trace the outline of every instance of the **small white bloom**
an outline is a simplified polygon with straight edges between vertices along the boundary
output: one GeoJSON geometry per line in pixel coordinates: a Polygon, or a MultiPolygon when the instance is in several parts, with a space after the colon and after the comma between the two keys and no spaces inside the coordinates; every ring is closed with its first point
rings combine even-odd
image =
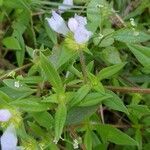
{"type": "Polygon", "coordinates": [[[78,27],[79,24],[78,23],[76,19],[74,18],[70,18],[68,22],[68,25],[69,29],[73,32],[75,32],[78,27]]]}
{"type": "Polygon", "coordinates": [[[58,142],[58,140],[54,139],[53,141],[56,145],[58,142]]]}
{"type": "Polygon", "coordinates": [[[71,9],[73,5],[73,0],[64,0],[62,4],[64,5],[60,5],[58,8],[60,11],[61,12],[63,12],[65,10],[71,9]],[[69,5],[67,6],[63,6],[65,5],[69,5]]]}
{"type": "Polygon", "coordinates": [[[88,31],[84,26],[82,27],[78,27],[74,34],[74,38],[77,43],[79,44],[83,44],[87,42],[92,35],[92,32],[88,31]]]}
{"type": "Polygon", "coordinates": [[[73,142],[73,147],[74,149],[78,149],[79,148],[79,144],[77,139],[74,139],[73,142]]]}
{"type": "Polygon", "coordinates": [[[17,146],[17,138],[15,129],[13,124],[9,125],[11,126],[7,126],[9,127],[6,129],[1,137],[1,146],[2,150],[17,150],[18,149],[17,146]]]}
{"type": "Polygon", "coordinates": [[[18,88],[20,87],[20,85],[19,81],[15,81],[14,84],[15,87],[18,88]]]}
{"type": "Polygon", "coordinates": [[[130,18],[130,22],[133,27],[137,26],[136,25],[134,18],[130,18]]]}
{"type": "Polygon", "coordinates": [[[46,18],[46,19],[48,22],[50,26],[55,32],[65,35],[69,32],[69,28],[68,30],[66,23],[65,25],[65,22],[61,16],[54,11],[52,11],[52,17],[50,18],[46,18]]]}
{"type": "Polygon", "coordinates": [[[74,17],[77,21],[80,26],[85,26],[87,24],[87,20],[86,17],[78,16],[80,15],[75,14],[75,17],[74,17]]]}
{"type": "Polygon", "coordinates": [[[5,122],[9,121],[9,120],[12,116],[12,115],[8,109],[0,109],[0,120],[1,122],[5,122]]]}

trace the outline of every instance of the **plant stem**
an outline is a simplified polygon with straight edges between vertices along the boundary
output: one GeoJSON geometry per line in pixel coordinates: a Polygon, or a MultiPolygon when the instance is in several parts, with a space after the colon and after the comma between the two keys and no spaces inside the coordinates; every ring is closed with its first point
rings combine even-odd
{"type": "MultiPolygon", "coordinates": [[[[106,89],[111,90],[115,92],[128,93],[137,93],[146,94],[150,94],[150,89],[149,88],[145,89],[147,88],[132,87],[123,87],[109,86],[104,86],[106,89]]],[[[78,88],[81,86],[79,85],[69,85],[71,86],[67,86],[70,87],[74,88],[78,88]]]]}
{"type": "Polygon", "coordinates": [[[0,75],[0,80],[4,79],[5,78],[12,72],[19,72],[19,71],[24,69],[32,65],[32,63],[28,63],[30,64],[27,64],[18,68],[14,69],[7,73],[1,76],[0,75]]]}
{"type": "Polygon", "coordinates": [[[109,86],[105,86],[107,89],[118,92],[125,93],[137,93],[150,94],[150,89],[146,89],[134,87],[119,87],[109,86]]]}
{"type": "Polygon", "coordinates": [[[84,83],[87,83],[87,70],[86,69],[85,58],[83,53],[80,49],[79,54],[80,60],[82,72],[84,81],[84,83]]]}

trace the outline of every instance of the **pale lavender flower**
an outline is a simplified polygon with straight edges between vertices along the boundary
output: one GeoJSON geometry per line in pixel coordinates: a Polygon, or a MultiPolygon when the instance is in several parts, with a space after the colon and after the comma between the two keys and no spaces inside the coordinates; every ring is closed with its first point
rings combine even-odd
{"type": "Polygon", "coordinates": [[[9,120],[12,116],[12,115],[8,109],[0,109],[0,122],[5,122],[9,121],[9,120]]]}
{"type": "Polygon", "coordinates": [[[61,13],[66,10],[71,9],[73,5],[73,0],[64,0],[62,4],[64,5],[60,5],[58,8],[59,9],[61,13]],[[67,6],[63,6],[65,5],[69,5],[67,6]]]}
{"type": "Polygon", "coordinates": [[[87,42],[92,35],[92,32],[88,31],[84,26],[80,26],[80,28],[79,26],[75,32],[74,31],[74,35],[75,41],[79,44],[83,44],[87,42]]]}
{"type": "Polygon", "coordinates": [[[1,149],[4,150],[18,150],[19,148],[17,146],[17,140],[18,142],[17,138],[15,128],[13,124],[10,124],[4,132],[2,136],[1,137],[1,149]]]}
{"type": "Polygon", "coordinates": [[[85,26],[87,24],[87,20],[86,17],[84,17],[76,15],[75,16],[74,18],[70,18],[68,22],[68,27],[66,26],[65,22],[62,17],[58,14],[56,12],[52,11],[52,16],[51,18],[47,18],[48,22],[50,26],[55,32],[65,35],[69,32],[69,30],[73,32],[75,41],[79,44],[83,44],[87,42],[91,36],[92,34],[92,32],[88,31],[85,26]],[[67,28],[69,27],[69,29],[67,28]]]}
{"type": "Polygon", "coordinates": [[[87,24],[87,20],[86,17],[78,16],[80,15],[75,14],[75,17],[74,17],[80,26],[85,26],[87,24]]]}
{"type": "Polygon", "coordinates": [[[70,18],[68,22],[68,26],[71,31],[74,32],[75,32],[79,25],[76,19],[74,18],[70,18]]]}
{"type": "Polygon", "coordinates": [[[66,25],[65,22],[61,16],[54,11],[52,11],[52,17],[50,18],[46,18],[46,19],[48,22],[50,26],[55,32],[65,35],[69,32],[69,30],[66,25]]]}

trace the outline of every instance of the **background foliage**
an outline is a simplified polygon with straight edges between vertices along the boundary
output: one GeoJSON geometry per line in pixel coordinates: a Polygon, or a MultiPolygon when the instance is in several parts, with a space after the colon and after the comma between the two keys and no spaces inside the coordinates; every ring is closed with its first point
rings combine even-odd
{"type": "Polygon", "coordinates": [[[150,147],[150,111],[149,107],[150,103],[149,99],[150,73],[150,5],[149,0],[74,0],[75,4],[73,8],[65,12],[62,16],[67,19],[76,13],[80,15],[87,16],[88,22],[87,28],[94,33],[88,44],[83,50],[87,72],[87,81],[85,82],[80,61],[79,52],[71,43],[67,43],[62,36],[58,35],[49,27],[45,18],[50,17],[52,9],[56,10],[62,1],[34,0],[0,0],[0,108],[8,108],[13,112],[14,116],[11,121],[16,125],[19,144],[29,150],[41,149],[48,150],[67,149],[71,150],[75,144],[79,145],[79,149],[87,150],[112,149],[129,149],[148,150],[150,147]],[[56,140],[60,142],[55,144],[56,140]]]}

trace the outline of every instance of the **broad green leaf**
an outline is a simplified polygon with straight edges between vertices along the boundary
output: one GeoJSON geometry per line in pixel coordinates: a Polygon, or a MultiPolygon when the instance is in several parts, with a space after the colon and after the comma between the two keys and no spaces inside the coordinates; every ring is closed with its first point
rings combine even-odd
{"type": "Polygon", "coordinates": [[[86,150],[92,150],[92,132],[89,130],[87,130],[84,137],[84,144],[86,148],[86,150]]]}
{"type": "Polygon", "coordinates": [[[43,136],[44,137],[45,136],[45,132],[41,127],[34,123],[28,121],[28,123],[30,130],[34,132],[34,134],[36,134],[38,136],[43,136]]]}
{"type": "Polygon", "coordinates": [[[89,107],[73,107],[68,113],[66,123],[67,125],[78,124],[80,123],[89,117],[94,113],[95,113],[97,109],[99,106],[93,106],[89,107]]]}
{"type": "Polygon", "coordinates": [[[53,126],[54,119],[53,118],[50,114],[51,113],[49,113],[45,111],[46,112],[39,112],[33,113],[31,114],[36,121],[40,124],[40,126],[47,128],[47,129],[51,129],[53,126]]]}
{"type": "Polygon", "coordinates": [[[10,0],[12,1],[8,0],[5,0],[5,1],[4,5],[9,8],[18,8],[25,9],[29,10],[29,4],[32,2],[29,0],[10,0]]]}
{"type": "Polygon", "coordinates": [[[118,41],[119,41],[127,43],[133,43],[144,42],[150,40],[150,36],[147,34],[141,31],[135,31],[131,29],[121,29],[115,32],[114,33],[114,38],[118,41]]]}
{"type": "Polygon", "coordinates": [[[4,5],[3,4],[3,0],[0,0],[0,6],[4,5]]]}
{"type": "Polygon", "coordinates": [[[112,96],[112,98],[107,99],[103,101],[104,104],[111,109],[112,109],[123,112],[127,114],[129,114],[128,110],[121,99],[114,93],[112,91],[108,91],[106,92],[112,96]]]}
{"type": "Polygon", "coordinates": [[[150,108],[149,110],[148,106],[144,105],[137,105],[131,104],[133,105],[129,105],[127,106],[129,110],[130,114],[131,114],[140,119],[141,117],[145,115],[149,115],[150,113],[150,108]]]}
{"type": "Polygon", "coordinates": [[[49,105],[48,105],[44,103],[45,104],[35,101],[35,98],[29,98],[27,99],[18,99],[10,103],[9,104],[19,108],[20,109],[27,112],[39,112],[44,111],[49,109],[49,105]]]}
{"type": "Polygon", "coordinates": [[[59,103],[57,110],[56,109],[55,120],[55,141],[57,142],[60,138],[63,131],[63,128],[65,124],[67,113],[67,109],[65,104],[61,103],[60,105],[59,103]]]}
{"type": "Polygon", "coordinates": [[[3,43],[6,47],[6,48],[14,50],[21,50],[21,48],[19,42],[15,37],[11,36],[12,37],[8,37],[4,38],[3,43]]]}
{"type": "Polygon", "coordinates": [[[11,87],[5,86],[1,88],[0,89],[0,90],[8,95],[11,99],[12,100],[14,100],[20,98],[20,99],[23,98],[27,97],[31,95],[35,92],[34,90],[26,91],[19,91],[18,93],[18,90],[10,88],[11,87]]]}
{"type": "Polygon", "coordinates": [[[15,90],[22,92],[25,91],[23,92],[30,91],[34,91],[25,84],[18,80],[10,79],[5,79],[3,80],[4,84],[5,84],[9,87],[15,90]]]}
{"type": "Polygon", "coordinates": [[[0,89],[0,108],[6,105],[8,105],[8,103],[10,100],[9,96],[2,91],[0,89]]]}
{"type": "Polygon", "coordinates": [[[104,143],[105,142],[109,142],[107,141],[120,145],[138,145],[138,143],[133,139],[129,136],[116,128],[113,127],[109,125],[98,125],[97,128],[98,132],[100,135],[104,143]]]}
{"type": "Polygon", "coordinates": [[[144,66],[145,66],[145,67],[150,65],[150,48],[148,47],[146,47],[138,45],[133,45],[129,44],[131,45],[128,44],[128,46],[131,51],[135,56],[140,63],[144,66]]]}
{"type": "Polygon", "coordinates": [[[41,64],[41,68],[44,72],[44,75],[45,73],[47,79],[53,86],[56,92],[61,93],[65,92],[64,91],[64,88],[60,77],[57,71],[53,66],[51,62],[41,53],[40,56],[41,64]]]}
{"type": "Polygon", "coordinates": [[[86,85],[83,85],[76,93],[74,97],[70,102],[70,106],[72,107],[72,106],[76,105],[82,101],[84,97],[88,94],[91,88],[90,87],[87,83],[86,85]]]}
{"type": "Polygon", "coordinates": [[[101,52],[99,54],[100,58],[108,65],[113,64],[118,64],[122,63],[122,60],[121,60],[119,51],[114,47],[110,46],[111,47],[108,47],[101,52]]]}
{"type": "Polygon", "coordinates": [[[100,104],[102,101],[112,97],[110,94],[104,94],[96,92],[95,93],[91,93],[86,96],[81,102],[78,106],[83,106],[81,107],[86,106],[91,106],[100,104]]]}
{"type": "Polygon", "coordinates": [[[103,21],[105,17],[106,19],[109,15],[110,13],[109,9],[110,10],[108,5],[106,1],[104,0],[91,0],[87,7],[87,17],[90,21],[90,22],[94,23],[93,26],[97,27],[102,23],[102,19],[103,21]]]}
{"type": "Polygon", "coordinates": [[[64,43],[59,47],[57,47],[53,49],[52,54],[50,57],[50,59],[53,64],[56,68],[59,68],[66,63],[69,63],[70,60],[76,57],[77,51],[75,51],[66,47],[64,43]]]}
{"type": "Polygon", "coordinates": [[[99,80],[107,79],[111,77],[122,69],[125,65],[125,63],[120,63],[122,64],[118,64],[108,67],[105,68],[100,71],[97,76],[99,80]]]}

